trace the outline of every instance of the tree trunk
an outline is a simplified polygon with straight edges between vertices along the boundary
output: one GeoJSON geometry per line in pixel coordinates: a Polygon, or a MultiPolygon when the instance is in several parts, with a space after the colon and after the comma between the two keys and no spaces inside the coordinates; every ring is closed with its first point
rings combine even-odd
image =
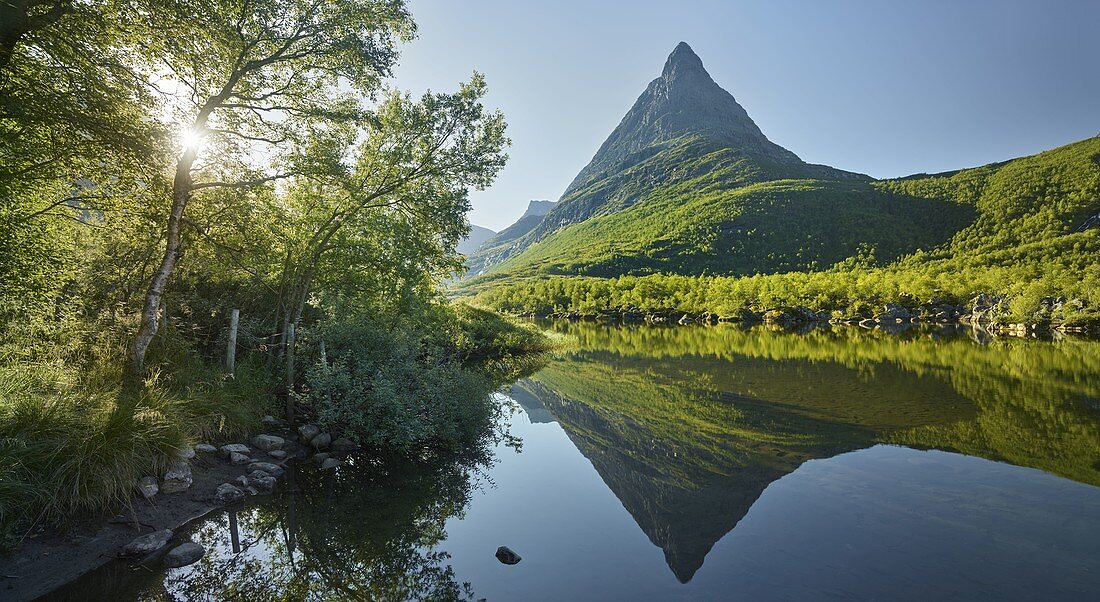
{"type": "Polygon", "coordinates": [[[191,169],[196,158],[197,149],[193,147],[184,150],[178,162],[172,190],[172,204],[167,226],[167,237],[164,256],[154,274],[147,293],[141,317],[141,323],[133,342],[131,349],[125,386],[131,390],[140,389],[144,371],[145,356],[149,346],[159,327],[158,311],[165,288],[181,250],[181,225],[184,212],[191,195],[192,182],[191,169]]]}
{"type": "Polygon", "coordinates": [[[26,34],[42,29],[55,23],[65,15],[75,11],[72,0],[57,0],[50,2],[31,2],[27,0],[0,0],[0,68],[6,68],[9,64],[15,48],[26,34]],[[31,16],[32,4],[36,7],[48,5],[50,10],[31,16]]]}

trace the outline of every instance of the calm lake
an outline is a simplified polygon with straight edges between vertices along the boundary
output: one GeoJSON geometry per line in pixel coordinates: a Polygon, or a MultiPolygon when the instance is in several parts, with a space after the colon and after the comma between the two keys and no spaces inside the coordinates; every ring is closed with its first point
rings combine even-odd
{"type": "Polygon", "coordinates": [[[232,512],[220,511],[193,524],[192,534],[209,552],[196,566],[157,572],[114,563],[62,589],[50,598],[78,600],[451,600],[1100,600],[1100,342],[987,339],[968,332],[889,334],[849,328],[795,334],[726,325],[653,328],[557,322],[548,325],[572,344],[536,374],[504,390],[502,399],[515,401],[508,438],[485,458],[427,465],[360,464],[329,475],[299,469],[277,494],[232,512]],[[502,544],[522,555],[521,563],[507,567],[493,556],[502,544]]]}

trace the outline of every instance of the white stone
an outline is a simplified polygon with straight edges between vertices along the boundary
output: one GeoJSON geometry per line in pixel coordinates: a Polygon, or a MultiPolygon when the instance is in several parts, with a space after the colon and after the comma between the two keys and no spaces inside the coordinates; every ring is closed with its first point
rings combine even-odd
{"type": "Polygon", "coordinates": [[[161,491],[166,494],[179,493],[187,490],[192,485],[192,473],[190,465],[185,460],[176,460],[171,463],[168,469],[165,473],[161,487],[161,491]]]}
{"type": "Polygon", "coordinates": [[[159,491],[158,480],[153,476],[144,476],[137,484],[137,488],[145,499],[152,499],[159,491]]]}
{"type": "Polygon", "coordinates": [[[263,434],[253,437],[252,442],[253,446],[261,450],[266,452],[274,450],[281,449],[285,443],[285,439],[274,435],[263,434]]]}
{"type": "Polygon", "coordinates": [[[238,444],[229,444],[221,446],[220,449],[223,457],[229,458],[233,452],[234,453],[245,455],[251,454],[251,450],[246,445],[237,443],[238,444]]]}
{"type": "Polygon", "coordinates": [[[123,547],[122,554],[126,556],[145,556],[157,551],[163,547],[171,537],[173,531],[166,529],[135,538],[123,547]]]}
{"type": "Polygon", "coordinates": [[[267,462],[254,462],[249,465],[249,470],[254,471],[259,470],[276,477],[281,476],[285,471],[283,468],[275,464],[267,462]]]}

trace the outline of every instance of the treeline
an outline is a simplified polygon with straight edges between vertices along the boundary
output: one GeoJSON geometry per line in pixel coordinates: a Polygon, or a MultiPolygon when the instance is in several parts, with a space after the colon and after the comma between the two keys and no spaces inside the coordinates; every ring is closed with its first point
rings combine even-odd
{"type": "Polygon", "coordinates": [[[1027,323],[1057,321],[1073,324],[1084,324],[1100,320],[1100,265],[1023,264],[992,265],[982,262],[967,265],[952,260],[926,261],[914,258],[891,268],[850,267],[823,272],[801,272],[743,277],[659,275],[606,278],[582,277],[560,277],[523,281],[486,289],[474,297],[474,303],[508,313],[542,315],[561,313],[595,314],[620,311],[655,314],[671,311],[732,317],[746,310],[760,314],[775,309],[802,307],[844,318],[870,318],[883,311],[888,303],[912,308],[942,304],[966,305],[977,295],[990,292],[1008,297],[1008,305],[998,317],[1007,322],[1027,323]],[[1056,310],[1044,312],[1044,299],[1066,297],[1056,310]]]}
{"type": "Polygon", "coordinates": [[[489,388],[541,345],[541,338],[476,310],[456,310],[443,303],[436,286],[462,266],[454,246],[467,232],[468,189],[488,186],[506,161],[504,116],[482,106],[487,84],[477,72],[454,91],[413,96],[388,86],[399,43],[415,37],[415,23],[401,0],[224,0],[46,0],[0,4],[0,438],[0,531],[127,501],[137,476],[156,473],[173,451],[189,441],[221,438],[258,425],[259,416],[281,410],[272,393],[361,442],[385,448],[417,451],[479,438],[492,429],[489,388]],[[223,366],[230,313],[239,309],[238,357],[233,375],[223,366]],[[359,345],[380,345],[368,359],[350,360],[359,345]]]}

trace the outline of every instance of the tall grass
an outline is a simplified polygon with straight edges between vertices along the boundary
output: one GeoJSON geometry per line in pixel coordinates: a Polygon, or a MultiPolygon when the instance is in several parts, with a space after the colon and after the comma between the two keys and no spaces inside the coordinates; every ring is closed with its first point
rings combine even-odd
{"type": "Polygon", "coordinates": [[[143,475],[161,475],[174,451],[191,442],[229,438],[255,426],[268,401],[269,376],[259,361],[245,357],[238,366],[236,377],[229,377],[185,346],[169,339],[156,350],[156,366],[141,396],[120,409],[121,357],[102,344],[75,355],[69,350],[35,354],[37,359],[6,354],[0,369],[0,544],[16,545],[29,530],[43,524],[66,526],[77,518],[116,511],[134,500],[135,484],[143,475]]]}

